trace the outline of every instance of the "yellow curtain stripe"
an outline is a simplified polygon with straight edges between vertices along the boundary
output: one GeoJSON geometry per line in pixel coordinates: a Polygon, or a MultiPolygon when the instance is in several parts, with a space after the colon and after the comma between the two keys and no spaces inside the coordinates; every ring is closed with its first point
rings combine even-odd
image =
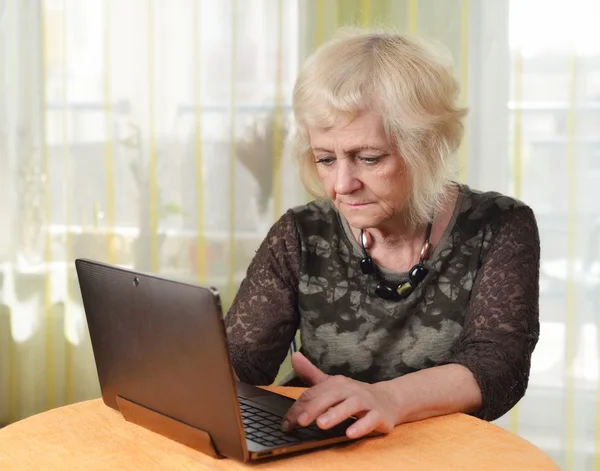
{"type": "MultiPolygon", "coordinates": [[[[460,74],[461,92],[460,99],[463,106],[468,106],[469,74],[469,48],[470,26],[470,0],[461,0],[460,42],[460,74]]],[[[466,183],[467,177],[467,170],[468,158],[467,154],[468,146],[468,136],[469,133],[467,125],[459,151],[459,180],[466,183]]]]}
{"type": "Polygon", "coordinates": [[[230,106],[230,167],[229,184],[230,192],[229,197],[230,201],[229,228],[229,261],[228,284],[228,300],[232,303],[235,293],[235,270],[236,264],[235,235],[236,225],[235,198],[236,194],[235,189],[236,159],[236,95],[237,55],[237,0],[232,0],[232,42],[231,49],[230,106]]]}
{"type": "Polygon", "coordinates": [[[319,46],[324,42],[325,38],[325,27],[326,9],[325,0],[316,0],[316,18],[315,43],[315,47],[319,46]]]}
{"type": "Polygon", "coordinates": [[[343,6],[339,2],[344,0],[334,0],[336,1],[330,0],[332,1],[331,12],[331,18],[329,21],[329,26],[331,30],[336,31],[340,26],[341,21],[340,20],[340,10],[343,6]]]}
{"type": "MultiPolygon", "coordinates": [[[[326,0],[315,0],[316,7],[314,11],[315,16],[315,20],[314,22],[316,26],[315,30],[314,47],[309,53],[310,54],[325,42],[327,28],[326,21],[326,0]]],[[[335,25],[337,28],[338,7],[337,0],[333,0],[333,13],[336,19],[336,23],[335,25]]],[[[308,202],[313,200],[313,196],[304,189],[302,191],[304,201],[308,202]]]]}
{"type": "Polygon", "coordinates": [[[362,27],[369,27],[371,24],[371,0],[361,0],[360,5],[360,23],[362,27]]]}
{"type": "MultiPolygon", "coordinates": [[[[594,447],[593,470],[596,471],[600,471],[600,362],[598,362],[598,377],[596,385],[596,419],[594,447]]],[[[596,336],[597,346],[600,346],[600,314],[597,310],[596,315],[596,336]]],[[[600,289],[597,294],[599,303],[598,304],[600,307],[600,289]]]]}
{"type": "Polygon", "coordinates": [[[195,159],[196,181],[196,208],[197,230],[196,242],[197,248],[197,277],[199,284],[205,285],[207,272],[206,261],[206,241],[204,223],[204,201],[203,168],[202,117],[201,88],[200,64],[201,40],[199,19],[200,19],[200,0],[194,0],[193,41],[193,72],[194,82],[193,86],[194,94],[194,139],[195,159]]]}
{"type": "MultiPolygon", "coordinates": [[[[600,362],[598,362],[597,372],[598,376],[596,384],[596,419],[594,447],[593,470],[596,471],[600,471],[600,362]]],[[[600,314],[597,310],[596,315],[596,336],[597,346],[600,346],[600,314]]],[[[600,306],[600,289],[597,294],[598,298],[598,306],[600,306]]]]}
{"type": "Polygon", "coordinates": [[[12,324],[13,312],[9,311],[11,322],[11,333],[9,345],[9,408],[8,423],[14,423],[17,419],[17,385],[16,362],[16,343],[13,339],[12,324]]]}
{"type": "Polygon", "coordinates": [[[566,125],[567,145],[566,150],[567,156],[567,192],[568,212],[567,257],[568,261],[567,270],[567,299],[565,351],[565,373],[566,377],[565,404],[565,453],[566,471],[575,470],[574,439],[575,417],[575,386],[572,373],[571,373],[575,358],[575,334],[577,327],[577,306],[576,283],[574,277],[574,264],[577,253],[576,231],[577,217],[577,203],[576,193],[577,187],[576,156],[576,101],[577,63],[575,53],[569,58],[569,106],[566,125]]]}
{"type": "Polygon", "coordinates": [[[276,220],[281,214],[281,202],[282,196],[281,192],[282,180],[282,174],[283,126],[283,107],[282,76],[283,42],[283,0],[277,0],[277,48],[276,67],[275,86],[273,128],[273,136],[272,149],[273,155],[272,176],[273,214],[273,219],[276,220]]]}
{"type": "MultiPolygon", "coordinates": [[[[516,105],[514,113],[513,159],[514,196],[519,199],[521,198],[522,188],[522,119],[523,83],[523,60],[520,48],[515,51],[514,74],[514,101],[516,105]]],[[[510,420],[509,429],[517,435],[519,431],[519,405],[517,404],[510,412],[510,420]]]]}
{"type": "Polygon", "coordinates": [[[53,338],[54,339],[51,299],[51,284],[52,276],[50,270],[50,264],[52,256],[51,249],[51,237],[49,229],[51,221],[51,199],[49,159],[46,124],[47,118],[46,89],[47,61],[48,55],[46,47],[47,41],[47,10],[46,3],[42,2],[42,15],[40,29],[42,63],[40,80],[41,86],[41,103],[40,124],[41,128],[40,132],[42,159],[45,177],[44,220],[46,229],[44,240],[44,257],[46,269],[44,297],[46,356],[46,409],[52,409],[55,403],[54,352],[53,338]]]}
{"type": "Polygon", "coordinates": [[[408,5],[408,28],[409,32],[413,33],[417,31],[418,27],[418,0],[409,0],[408,5]]]}
{"type": "Polygon", "coordinates": [[[159,212],[157,197],[157,172],[156,168],[157,164],[155,128],[155,108],[154,89],[155,85],[154,64],[155,55],[154,34],[154,21],[155,17],[154,10],[154,0],[148,0],[148,79],[149,129],[148,133],[149,145],[149,178],[150,192],[149,196],[150,202],[151,253],[151,263],[152,271],[156,273],[159,269],[158,248],[158,210],[159,212]]]}
{"type": "Polygon", "coordinates": [[[514,196],[521,199],[522,185],[522,111],[521,107],[522,103],[523,76],[523,58],[520,50],[515,51],[514,76],[515,83],[514,90],[514,101],[516,105],[514,113],[514,127],[513,150],[513,168],[514,190],[514,196]]]}
{"type": "MultiPolygon", "coordinates": [[[[71,160],[69,130],[68,75],[68,66],[69,62],[68,49],[68,17],[66,1],[63,0],[62,29],[62,60],[63,64],[62,97],[63,104],[62,125],[64,178],[63,182],[65,199],[65,259],[69,262],[66,269],[66,297],[64,305],[64,323],[69,319],[69,310],[71,295],[70,291],[71,241],[70,233],[71,217],[71,160]]],[[[71,403],[73,396],[73,353],[72,344],[65,339],[65,377],[66,399],[67,403],[71,403]]]]}
{"type": "Polygon", "coordinates": [[[115,186],[114,179],[115,175],[114,160],[113,121],[112,110],[111,75],[111,61],[110,40],[111,36],[110,25],[110,6],[111,0],[104,0],[104,26],[103,30],[104,40],[104,75],[103,79],[104,91],[105,138],[106,209],[105,214],[106,218],[107,244],[107,257],[108,263],[116,263],[114,227],[115,215],[115,186]]]}

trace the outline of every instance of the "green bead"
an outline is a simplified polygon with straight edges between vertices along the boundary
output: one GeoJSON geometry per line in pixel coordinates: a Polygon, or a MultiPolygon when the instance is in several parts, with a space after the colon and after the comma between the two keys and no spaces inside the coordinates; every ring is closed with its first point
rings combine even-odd
{"type": "Polygon", "coordinates": [[[397,287],[397,293],[401,296],[406,296],[410,295],[413,291],[413,288],[409,281],[397,287]]]}

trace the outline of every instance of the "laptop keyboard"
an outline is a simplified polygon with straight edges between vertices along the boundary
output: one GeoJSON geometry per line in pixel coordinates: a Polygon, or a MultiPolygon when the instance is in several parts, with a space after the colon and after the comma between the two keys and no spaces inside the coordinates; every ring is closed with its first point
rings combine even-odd
{"type": "Polygon", "coordinates": [[[307,435],[307,438],[302,438],[293,434],[285,433],[281,431],[281,425],[282,417],[263,410],[257,407],[250,401],[244,398],[239,397],[240,406],[245,433],[247,438],[264,446],[276,446],[297,443],[307,439],[314,439],[325,438],[329,435],[315,425],[302,428],[303,435],[307,435]]]}

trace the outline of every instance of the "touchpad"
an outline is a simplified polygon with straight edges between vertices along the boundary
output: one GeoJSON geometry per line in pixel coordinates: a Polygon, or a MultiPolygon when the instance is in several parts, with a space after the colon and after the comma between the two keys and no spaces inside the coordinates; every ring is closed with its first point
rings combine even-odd
{"type": "Polygon", "coordinates": [[[269,394],[257,396],[251,398],[252,401],[263,405],[268,407],[285,413],[293,405],[295,401],[293,399],[278,395],[278,394],[269,393],[269,394]]]}
{"type": "Polygon", "coordinates": [[[286,412],[293,404],[295,400],[266,390],[240,382],[236,382],[237,390],[239,396],[252,400],[252,401],[271,408],[277,409],[277,411],[286,412]]]}

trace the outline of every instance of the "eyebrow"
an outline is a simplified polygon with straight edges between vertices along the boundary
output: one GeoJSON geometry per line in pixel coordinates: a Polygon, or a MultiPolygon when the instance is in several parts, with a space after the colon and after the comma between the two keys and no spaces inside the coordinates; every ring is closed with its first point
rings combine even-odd
{"type": "MultiPolygon", "coordinates": [[[[350,154],[354,154],[358,152],[366,150],[370,150],[380,152],[388,152],[386,149],[379,147],[371,145],[364,145],[360,146],[353,147],[344,151],[345,153],[350,154]]],[[[330,149],[328,149],[321,147],[312,148],[313,152],[334,152],[330,149]]]]}

